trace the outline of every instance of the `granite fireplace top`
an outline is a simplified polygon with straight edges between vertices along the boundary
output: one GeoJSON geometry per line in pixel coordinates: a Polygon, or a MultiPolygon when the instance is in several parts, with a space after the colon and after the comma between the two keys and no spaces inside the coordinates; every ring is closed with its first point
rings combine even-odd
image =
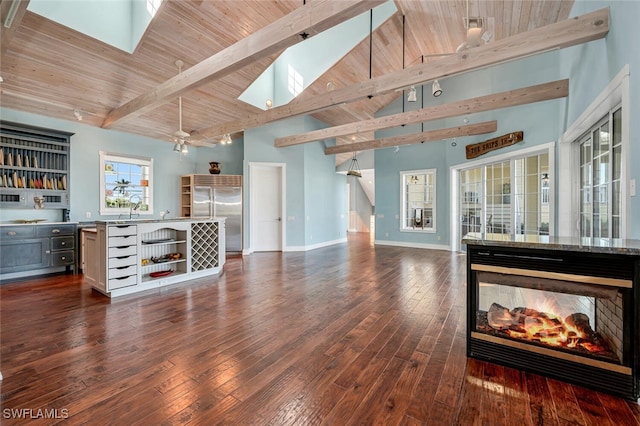
{"type": "Polygon", "coordinates": [[[492,234],[488,235],[479,233],[468,233],[462,240],[463,244],[480,246],[495,247],[507,247],[567,251],[597,253],[619,254],[626,255],[640,255],[640,240],[605,238],[595,238],[563,237],[528,235],[518,235],[514,236],[506,234],[492,234]]]}

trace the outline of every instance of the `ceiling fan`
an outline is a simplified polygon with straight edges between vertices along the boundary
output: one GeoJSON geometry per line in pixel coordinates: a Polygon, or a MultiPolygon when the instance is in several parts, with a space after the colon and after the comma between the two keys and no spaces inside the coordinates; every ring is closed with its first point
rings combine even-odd
{"type": "Polygon", "coordinates": [[[465,27],[466,29],[466,40],[457,47],[456,53],[471,48],[480,46],[482,42],[486,43],[491,40],[492,36],[491,32],[487,31],[485,26],[486,26],[488,20],[481,17],[473,17],[469,15],[469,0],[467,0],[466,5],[465,27]]]}
{"type": "MultiPolygon", "coordinates": [[[[190,138],[190,134],[182,129],[182,99],[181,95],[178,99],[179,103],[179,128],[172,134],[173,138],[174,146],[173,151],[178,152],[182,154],[188,154],[188,148],[187,143],[190,138]]],[[[178,68],[180,75],[184,62],[178,59],[174,62],[178,68]]]]}

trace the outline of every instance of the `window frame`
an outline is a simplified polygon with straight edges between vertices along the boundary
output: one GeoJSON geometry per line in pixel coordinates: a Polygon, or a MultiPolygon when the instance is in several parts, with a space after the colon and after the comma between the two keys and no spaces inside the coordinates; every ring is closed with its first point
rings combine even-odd
{"type": "Polygon", "coordinates": [[[148,215],[152,215],[154,210],[153,205],[153,158],[148,157],[144,157],[100,151],[99,178],[100,189],[99,206],[99,211],[101,215],[127,215],[131,213],[130,207],[107,207],[106,200],[107,195],[106,190],[107,181],[106,176],[106,164],[110,162],[114,162],[134,165],[144,167],[148,167],[149,170],[147,175],[148,185],[130,185],[142,187],[142,191],[146,193],[144,199],[148,200],[146,210],[137,210],[135,214],[148,215]]]}
{"type": "MultiPolygon", "coordinates": [[[[430,169],[408,170],[399,172],[400,182],[400,207],[399,232],[437,233],[437,225],[437,169],[434,168],[430,169]],[[431,194],[431,217],[430,226],[423,225],[419,227],[411,226],[407,223],[409,206],[408,206],[406,186],[409,178],[418,175],[431,175],[431,184],[425,186],[425,198],[431,194]],[[430,187],[430,192],[428,192],[430,187]]],[[[423,214],[422,221],[425,222],[425,217],[423,214]]],[[[422,202],[426,204],[427,201],[422,202]]]]}
{"type": "Polygon", "coordinates": [[[572,195],[558,198],[558,211],[563,212],[558,218],[558,235],[576,237],[580,236],[579,223],[580,199],[579,184],[579,154],[576,142],[582,135],[610,111],[615,110],[619,104],[622,108],[622,127],[621,131],[622,141],[622,152],[620,181],[621,201],[620,221],[621,225],[621,238],[629,238],[630,206],[628,188],[628,184],[630,165],[630,96],[629,65],[626,64],[593,101],[574,121],[560,138],[558,146],[558,164],[570,165],[567,167],[559,167],[557,179],[559,193],[572,195]]]}

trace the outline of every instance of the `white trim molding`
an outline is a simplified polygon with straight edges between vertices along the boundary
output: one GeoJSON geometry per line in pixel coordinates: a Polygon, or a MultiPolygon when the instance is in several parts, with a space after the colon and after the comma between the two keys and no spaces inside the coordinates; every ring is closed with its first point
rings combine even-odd
{"type": "Polygon", "coordinates": [[[343,243],[347,243],[347,237],[334,240],[318,243],[312,245],[300,246],[289,246],[285,247],[284,252],[301,252],[313,250],[334,245],[343,243]]]}
{"type": "Polygon", "coordinates": [[[628,238],[628,223],[630,215],[629,206],[628,182],[630,166],[629,161],[630,140],[629,131],[630,127],[629,68],[627,63],[577,119],[573,122],[559,139],[558,148],[558,164],[557,171],[558,193],[564,195],[558,198],[558,236],[576,236],[580,233],[578,229],[579,211],[579,190],[580,184],[578,180],[579,159],[573,143],[602,118],[618,105],[622,106],[622,147],[621,194],[623,193],[621,211],[625,213],[622,222],[621,237],[628,238]]]}
{"type": "MultiPolygon", "coordinates": [[[[257,225],[255,223],[258,213],[253,210],[255,207],[254,180],[255,169],[258,167],[271,167],[280,169],[281,191],[281,217],[286,218],[286,163],[274,162],[248,162],[249,182],[249,225],[249,245],[248,249],[243,250],[243,254],[245,253],[250,254],[254,252],[254,235],[253,230],[255,230],[257,225]]],[[[284,251],[286,247],[286,220],[281,220],[281,251],[284,251]]]]}
{"type": "Polygon", "coordinates": [[[387,246],[391,246],[411,248],[427,249],[434,250],[440,250],[451,251],[451,247],[449,245],[429,244],[420,243],[404,242],[384,240],[380,240],[376,239],[374,242],[375,245],[387,246]]]}

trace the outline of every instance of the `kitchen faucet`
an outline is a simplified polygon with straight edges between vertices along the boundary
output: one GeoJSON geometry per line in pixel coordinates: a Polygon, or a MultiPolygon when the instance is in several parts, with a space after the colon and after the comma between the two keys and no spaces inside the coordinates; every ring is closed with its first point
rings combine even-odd
{"type": "Polygon", "coordinates": [[[142,204],[142,200],[140,196],[137,194],[133,194],[129,199],[130,211],[129,215],[129,219],[132,219],[133,212],[140,209],[142,204]],[[133,205],[134,200],[135,199],[138,201],[134,204],[133,205]]]}

